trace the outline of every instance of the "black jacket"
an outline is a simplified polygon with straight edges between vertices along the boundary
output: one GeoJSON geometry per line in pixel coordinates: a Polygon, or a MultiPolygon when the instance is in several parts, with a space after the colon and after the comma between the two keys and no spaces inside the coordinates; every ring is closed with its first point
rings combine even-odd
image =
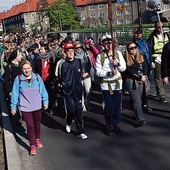
{"type": "Polygon", "coordinates": [[[166,44],[165,44],[164,48],[163,46],[162,57],[161,68],[162,74],[162,78],[164,78],[170,75],[170,42],[166,44]]]}
{"type": "Polygon", "coordinates": [[[14,63],[10,63],[5,67],[4,78],[4,89],[7,96],[8,97],[9,97],[9,93],[13,91],[12,90],[13,83],[17,75],[22,74],[22,72],[19,65],[15,65],[14,63]]]}

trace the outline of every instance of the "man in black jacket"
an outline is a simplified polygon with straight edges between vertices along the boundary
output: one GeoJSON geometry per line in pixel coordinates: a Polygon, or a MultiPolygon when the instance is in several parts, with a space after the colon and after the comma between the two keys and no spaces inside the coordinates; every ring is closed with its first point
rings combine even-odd
{"type": "Polygon", "coordinates": [[[162,58],[161,69],[163,82],[164,84],[168,84],[169,83],[170,69],[170,42],[168,43],[164,46],[162,54],[162,58]]]}
{"type": "Polygon", "coordinates": [[[66,58],[61,67],[61,81],[63,93],[64,98],[65,98],[67,110],[66,129],[66,130],[69,134],[71,130],[71,123],[73,119],[75,120],[77,132],[77,136],[81,138],[82,139],[86,139],[87,137],[84,133],[82,118],[82,109],[83,111],[82,102],[82,84],[81,82],[82,76],[86,76],[83,73],[82,64],[80,59],[74,57],[74,45],[70,42],[69,42],[64,45],[64,50],[66,54],[66,58]]]}

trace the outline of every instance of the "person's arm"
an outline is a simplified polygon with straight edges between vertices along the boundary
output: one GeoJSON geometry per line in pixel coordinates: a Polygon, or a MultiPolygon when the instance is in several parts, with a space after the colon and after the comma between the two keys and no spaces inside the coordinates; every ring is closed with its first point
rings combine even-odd
{"type": "Polygon", "coordinates": [[[39,85],[39,89],[42,101],[43,101],[43,106],[45,110],[48,108],[49,100],[48,94],[43,81],[41,77],[39,77],[41,76],[37,74],[38,81],[39,85]]]}
{"type": "Polygon", "coordinates": [[[17,106],[19,99],[19,80],[18,76],[17,76],[14,81],[12,90],[11,99],[11,112],[14,116],[16,114],[17,106]]]}
{"type": "Polygon", "coordinates": [[[117,67],[118,71],[123,72],[126,70],[126,63],[122,54],[120,51],[117,51],[117,52],[119,56],[119,60],[116,62],[118,62],[117,67]]]}
{"type": "Polygon", "coordinates": [[[6,94],[9,96],[11,95],[12,88],[11,75],[12,70],[11,72],[10,67],[13,67],[8,65],[5,67],[4,80],[4,85],[6,94]]]}

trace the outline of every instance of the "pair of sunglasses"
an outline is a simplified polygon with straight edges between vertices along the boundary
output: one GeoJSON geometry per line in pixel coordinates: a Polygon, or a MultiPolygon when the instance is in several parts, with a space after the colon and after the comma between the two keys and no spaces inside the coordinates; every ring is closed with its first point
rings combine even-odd
{"type": "Polygon", "coordinates": [[[80,46],[78,47],[74,48],[76,49],[81,49],[83,47],[80,46]]]}
{"type": "Polygon", "coordinates": [[[137,46],[133,46],[135,47],[130,47],[129,50],[132,50],[137,49],[137,46]]]}

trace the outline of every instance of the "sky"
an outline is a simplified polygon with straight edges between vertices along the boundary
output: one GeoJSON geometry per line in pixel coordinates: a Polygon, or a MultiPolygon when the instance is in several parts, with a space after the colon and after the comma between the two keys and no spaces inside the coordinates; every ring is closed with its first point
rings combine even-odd
{"type": "Polygon", "coordinates": [[[10,9],[11,7],[15,5],[19,2],[23,2],[25,0],[0,0],[0,12],[6,11],[10,9]]]}

